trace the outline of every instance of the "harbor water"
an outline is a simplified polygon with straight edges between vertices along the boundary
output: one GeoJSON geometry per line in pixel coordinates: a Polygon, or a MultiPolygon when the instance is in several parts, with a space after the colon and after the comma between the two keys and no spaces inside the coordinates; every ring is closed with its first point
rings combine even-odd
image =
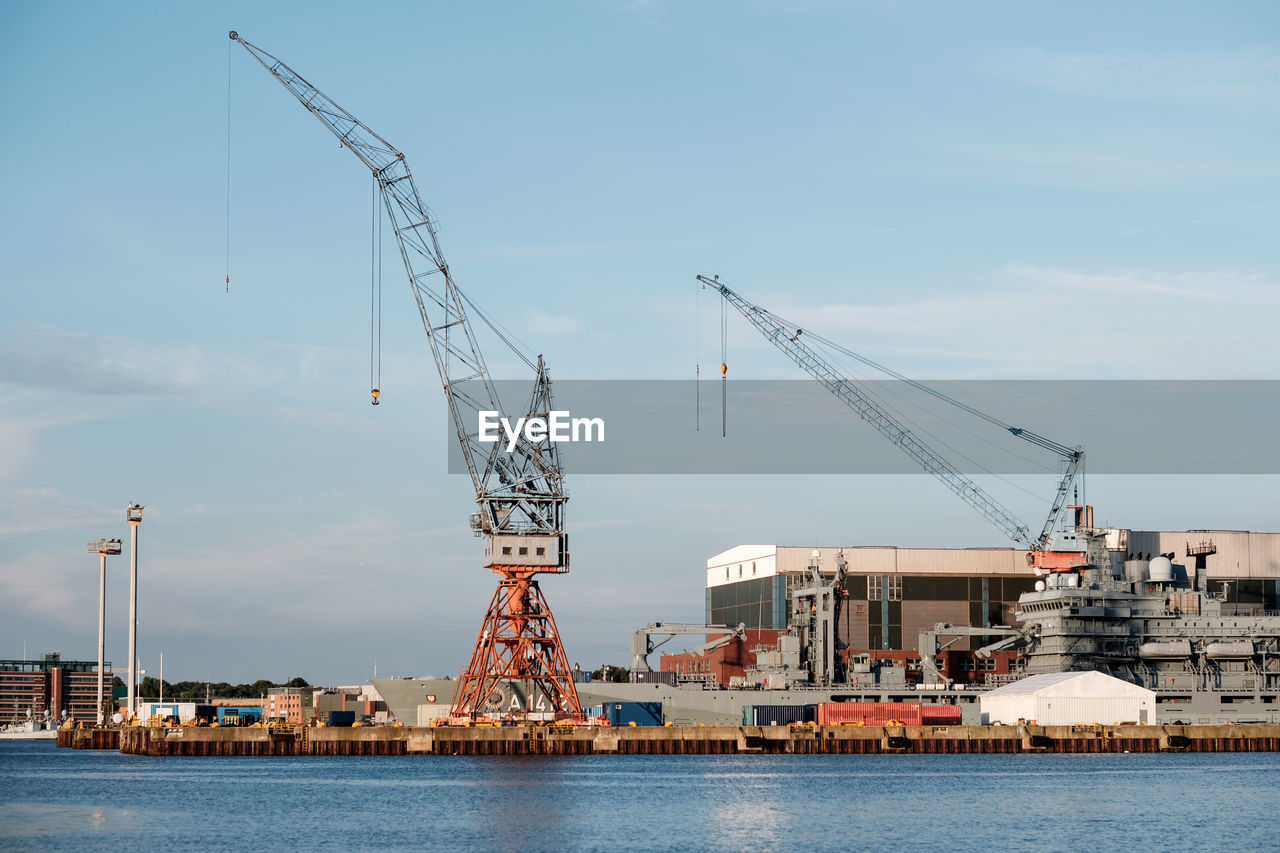
{"type": "Polygon", "coordinates": [[[1122,850],[1273,850],[1280,831],[1280,754],[574,756],[517,758],[430,756],[379,757],[149,758],[108,751],[58,749],[50,742],[0,741],[0,849],[240,849],[252,846],[323,849],[578,850],[620,851],[781,850],[1122,850]]]}

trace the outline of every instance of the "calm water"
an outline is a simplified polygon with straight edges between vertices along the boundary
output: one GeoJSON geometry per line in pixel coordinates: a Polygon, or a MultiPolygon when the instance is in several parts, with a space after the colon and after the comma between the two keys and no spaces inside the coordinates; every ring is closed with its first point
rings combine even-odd
{"type": "Polygon", "coordinates": [[[482,758],[473,757],[149,758],[55,748],[50,742],[0,742],[0,849],[233,849],[266,844],[275,848],[518,850],[1005,850],[1275,850],[1280,844],[1280,755],[952,756],[778,756],[482,758]]]}

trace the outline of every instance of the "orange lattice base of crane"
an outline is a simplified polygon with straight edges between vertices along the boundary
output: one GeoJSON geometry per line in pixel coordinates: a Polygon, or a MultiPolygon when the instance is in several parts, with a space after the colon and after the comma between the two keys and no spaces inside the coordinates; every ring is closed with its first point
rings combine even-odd
{"type": "Polygon", "coordinates": [[[502,576],[485,617],[467,671],[462,675],[450,714],[450,721],[577,723],[585,720],[571,673],[552,614],[533,575],[538,571],[527,567],[493,567],[502,576]]]}

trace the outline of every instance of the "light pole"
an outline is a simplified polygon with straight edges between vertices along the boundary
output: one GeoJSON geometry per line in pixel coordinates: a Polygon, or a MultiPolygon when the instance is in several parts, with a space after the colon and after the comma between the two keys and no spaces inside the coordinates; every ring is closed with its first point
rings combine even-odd
{"type": "Polygon", "coordinates": [[[96,553],[100,556],[99,610],[97,674],[97,704],[96,721],[98,726],[104,725],[104,694],[105,610],[105,568],[106,556],[120,554],[122,543],[121,539],[101,539],[87,543],[87,552],[96,553]]]}
{"type": "Polygon", "coordinates": [[[143,505],[131,504],[127,511],[127,520],[131,527],[131,559],[129,631],[129,678],[127,694],[128,709],[127,716],[130,721],[135,717],[137,653],[137,569],[138,527],[141,522],[143,505]]]}

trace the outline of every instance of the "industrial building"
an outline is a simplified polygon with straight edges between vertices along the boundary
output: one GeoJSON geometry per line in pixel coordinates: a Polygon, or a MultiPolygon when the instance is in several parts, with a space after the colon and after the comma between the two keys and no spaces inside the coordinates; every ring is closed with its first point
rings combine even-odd
{"type": "MultiPolygon", "coordinates": [[[[60,720],[65,717],[88,723],[97,721],[97,661],[63,661],[57,651],[41,655],[40,660],[0,660],[0,725],[33,718],[40,719],[49,718],[60,720]]],[[[109,698],[112,674],[109,661],[105,666],[105,676],[109,698]]]]}
{"type": "MultiPolygon", "coordinates": [[[[268,689],[267,693],[262,702],[262,709],[264,717],[269,720],[280,720],[291,723],[300,723],[304,721],[303,712],[304,704],[303,689],[292,687],[277,687],[268,689]]],[[[313,703],[307,702],[308,707],[313,703]]],[[[308,695],[312,692],[309,688],[308,695]]]]}
{"type": "MultiPolygon", "coordinates": [[[[873,661],[891,661],[913,673],[920,671],[919,634],[941,623],[975,628],[1020,625],[1016,614],[1019,596],[1034,590],[1038,577],[1026,550],[1010,548],[947,549],[857,546],[817,548],[775,545],[737,545],[706,560],[705,625],[747,626],[748,638],[701,655],[678,654],[662,655],[660,668],[685,682],[711,678],[725,686],[756,664],[757,652],[776,647],[778,637],[790,630],[792,593],[810,584],[816,570],[822,577],[835,578],[842,562],[841,599],[835,626],[839,654],[846,660],[859,655],[873,661]]],[[[1276,611],[1280,571],[1280,534],[1214,530],[1170,531],[1115,530],[1105,531],[1114,575],[1123,577],[1128,565],[1163,555],[1171,560],[1175,577],[1203,580],[1203,589],[1221,599],[1223,614],[1257,616],[1276,611]]],[[[1018,652],[1001,650],[982,658],[972,652],[999,637],[982,635],[949,639],[937,657],[943,675],[962,684],[1000,684],[1017,670],[1018,652]]]]}

